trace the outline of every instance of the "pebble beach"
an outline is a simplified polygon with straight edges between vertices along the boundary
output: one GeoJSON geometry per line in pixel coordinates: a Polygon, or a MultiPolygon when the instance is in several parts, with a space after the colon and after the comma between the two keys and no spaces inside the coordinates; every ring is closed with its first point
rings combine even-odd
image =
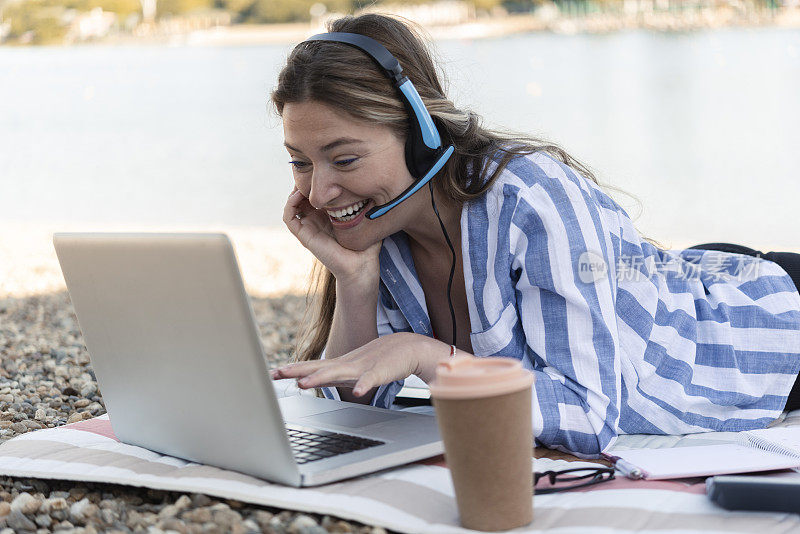
{"type": "MultiPolygon", "coordinates": [[[[52,232],[60,231],[98,230],[97,226],[18,223],[0,223],[0,443],[27,432],[88,419],[106,413],[52,245],[52,232]]],[[[197,494],[185,494],[117,485],[0,477],[0,534],[15,532],[145,532],[212,533],[217,532],[310,534],[324,532],[385,533],[383,529],[336,518],[263,507],[197,494]]],[[[290,360],[305,308],[305,294],[313,258],[285,228],[162,228],[158,231],[181,230],[223,231],[230,236],[236,249],[246,287],[250,295],[264,346],[270,362],[276,364],[290,360]]],[[[103,226],[104,231],[132,229],[103,226]]]]}

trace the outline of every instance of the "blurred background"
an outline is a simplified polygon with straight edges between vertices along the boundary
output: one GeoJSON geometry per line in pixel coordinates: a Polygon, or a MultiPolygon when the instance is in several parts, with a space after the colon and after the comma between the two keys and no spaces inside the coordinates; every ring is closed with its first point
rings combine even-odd
{"type": "Polygon", "coordinates": [[[595,171],[601,182],[623,191],[607,190],[626,209],[642,233],[673,249],[711,241],[735,242],[762,250],[800,250],[795,211],[800,192],[800,7],[795,0],[623,0],[383,2],[278,0],[0,0],[0,297],[64,288],[49,238],[57,230],[219,229],[234,236],[250,290],[263,295],[302,290],[311,258],[282,225],[281,212],[292,183],[280,120],[268,107],[268,95],[291,47],[322,28],[328,18],[371,10],[402,15],[422,25],[430,35],[449,81],[450,96],[457,104],[480,113],[491,126],[534,134],[557,142],[595,171]]]}

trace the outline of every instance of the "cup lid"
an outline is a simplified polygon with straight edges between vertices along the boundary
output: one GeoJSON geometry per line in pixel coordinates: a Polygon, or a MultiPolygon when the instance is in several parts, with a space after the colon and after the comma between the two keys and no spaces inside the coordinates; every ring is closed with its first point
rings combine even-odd
{"type": "Polygon", "coordinates": [[[478,398],[501,395],[514,392],[531,387],[534,381],[533,373],[523,368],[521,360],[505,357],[480,357],[460,355],[438,364],[434,380],[429,384],[431,395],[435,398],[450,399],[461,399],[478,398]]]}

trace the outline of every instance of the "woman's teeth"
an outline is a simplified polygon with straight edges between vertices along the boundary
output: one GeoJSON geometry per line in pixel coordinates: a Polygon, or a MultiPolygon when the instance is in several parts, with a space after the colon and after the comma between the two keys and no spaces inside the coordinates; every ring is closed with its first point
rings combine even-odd
{"type": "Polygon", "coordinates": [[[363,207],[369,201],[365,200],[362,200],[344,209],[337,211],[327,211],[330,216],[338,221],[345,222],[351,220],[357,216],[360,211],[363,207]]]}

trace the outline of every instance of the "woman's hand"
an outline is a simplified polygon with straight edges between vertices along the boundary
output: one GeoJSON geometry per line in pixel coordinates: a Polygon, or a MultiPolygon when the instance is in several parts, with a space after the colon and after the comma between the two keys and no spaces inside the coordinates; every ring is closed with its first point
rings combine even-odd
{"type": "Polygon", "coordinates": [[[408,377],[414,373],[428,383],[433,377],[433,371],[437,363],[449,358],[449,346],[441,341],[415,333],[399,332],[380,337],[338,358],[298,362],[270,370],[272,379],[297,378],[300,389],[319,387],[353,387],[353,395],[360,397],[374,387],[408,377]]]}
{"type": "Polygon", "coordinates": [[[379,255],[382,242],[377,242],[364,251],[355,251],[342,247],[335,238],[332,225],[326,212],[313,207],[305,196],[295,186],[290,195],[284,208],[283,221],[303,246],[328,268],[339,281],[360,281],[369,276],[369,281],[378,284],[375,278],[379,276],[379,255]],[[300,215],[300,220],[295,215],[300,215]]]}

